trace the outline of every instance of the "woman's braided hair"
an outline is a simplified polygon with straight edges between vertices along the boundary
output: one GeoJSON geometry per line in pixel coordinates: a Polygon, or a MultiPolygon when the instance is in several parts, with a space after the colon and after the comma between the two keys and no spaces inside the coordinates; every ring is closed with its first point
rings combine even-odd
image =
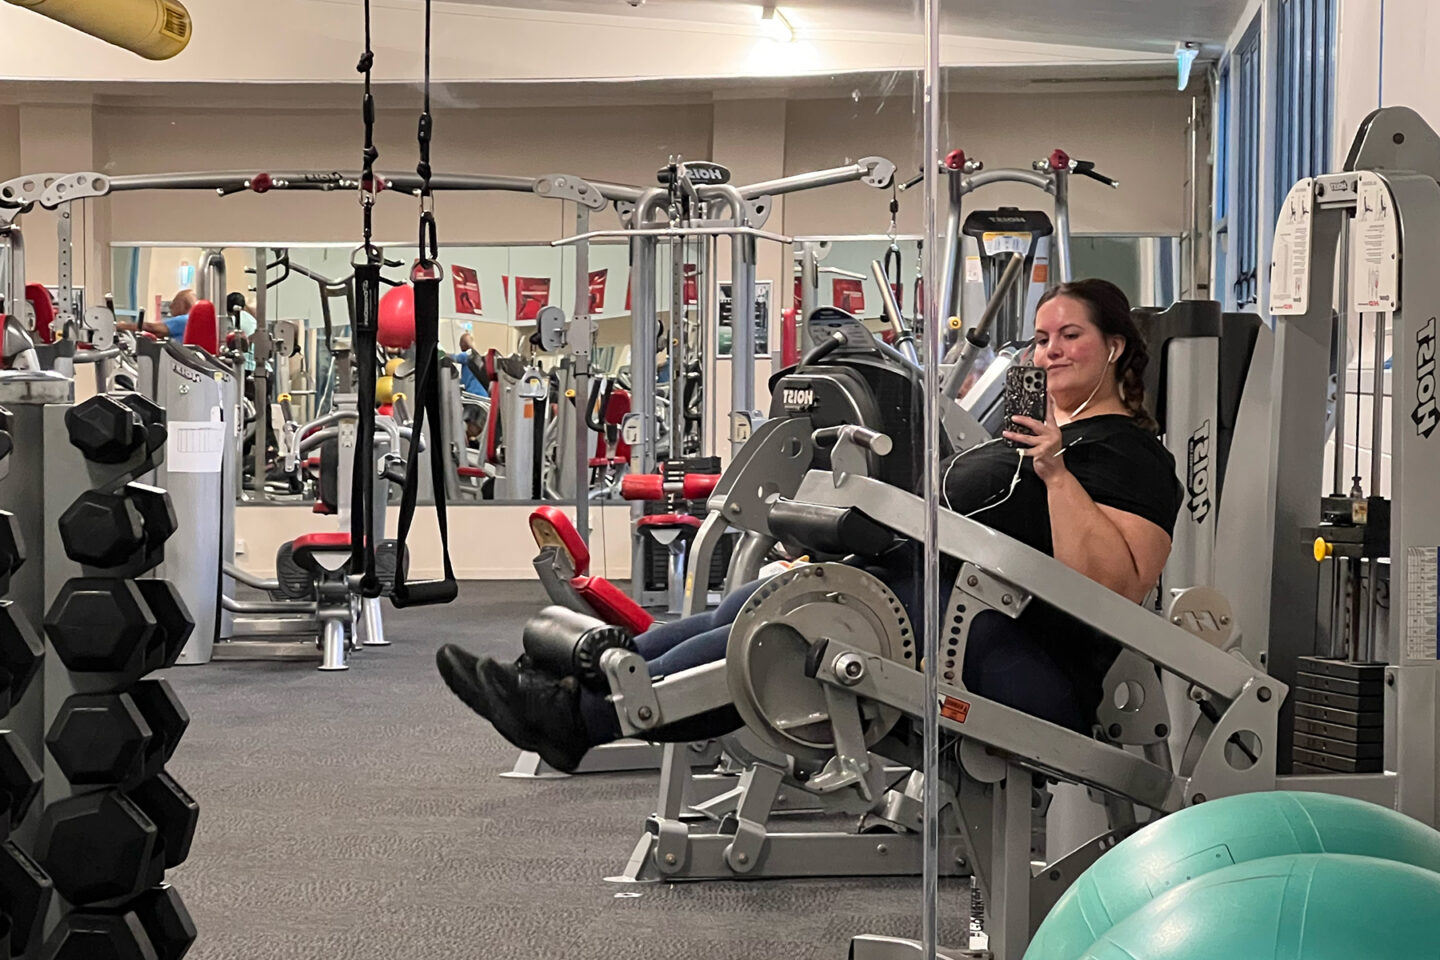
{"type": "Polygon", "coordinates": [[[1039,307],[1057,297],[1064,296],[1086,304],[1091,320],[1105,336],[1119,336],[1125,339],[1125,347],[1114,363],[1122,401],[1137,425],[1152,433],[1158,433],[1158,425],[1146,406],[1144,375],[1150,359],[1146,341],[1133,316],[1128,298],[1120,288],[1107,280],[1092,278],[1060,284],[1048,290],[1039,301],[1039,307]]]}

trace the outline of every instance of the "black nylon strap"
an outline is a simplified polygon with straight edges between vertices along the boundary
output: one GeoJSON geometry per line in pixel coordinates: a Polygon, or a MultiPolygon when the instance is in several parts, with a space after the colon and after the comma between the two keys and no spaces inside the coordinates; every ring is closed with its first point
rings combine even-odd
{"type": "Polygon", "coordinates": [[[448,548],[448,529],[445,493],[445,472],[448,468],[440,433],[441,401],[438,362],[440,278],[430,277],[414,280],[416,375],[416,409],[399,518],[397,536],[402,552],[401,562],[397,563],[391,601],[397,608],[451,602],[459,594],[448,548]],[[408,539],[418,498],[420,441],[428,417],[431,434],[425,439],[429,450],[436,516],[441,541],[443,576],[438,580],[408,582],[405,578],[408,565],[408,539]]]}
{"type": "Polygon", "coordinates": [[[351,574],[360,576],[360,592],[367,597],[379,597],[384,590],[375,570],[375,545],[370,538],[374,529],[374,501],[375,465],[374,449],[376,366],[380,275],[381,267],[375,263],[361,263],[354,268],[357,300],[352,346],[356,367],[358,420],[351,493],[351,574]]]}

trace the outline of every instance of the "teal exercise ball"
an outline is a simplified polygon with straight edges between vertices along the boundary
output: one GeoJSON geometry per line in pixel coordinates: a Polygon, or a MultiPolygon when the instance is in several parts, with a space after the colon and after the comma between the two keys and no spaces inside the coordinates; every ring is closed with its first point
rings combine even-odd
{"type": "Polygon", "coordinates": [[[1161,895],[1114,926],[1081,955],[1081,960],[1213,960],[1218,957],[1251,960],[1406,960],[1435,956],[1440,932],[1440,873],[1390,860],[1339,854],[1299,854],[1255,860],[1205,874],[1161,895]]]}
{"type": "Polygon", "coordinates": [[[1440,832],[1392,810],[1363,801],[1328,794],[1272,791],[1236,795],[1189,807],[1146,826],[1108,852],[1073,882],[1039,927],[1024,960],[1074,960],[1111,927],[1163,893],[1195,877],[1239,863],[1289,854],[1314,853],[1351,854],[1410,864],[1440,872],[1440,832]]]}

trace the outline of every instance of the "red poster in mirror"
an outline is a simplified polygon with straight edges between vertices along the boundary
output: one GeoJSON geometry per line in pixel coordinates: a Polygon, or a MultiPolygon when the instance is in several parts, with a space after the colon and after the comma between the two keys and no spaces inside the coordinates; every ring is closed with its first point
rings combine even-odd
{"type": "Polygon", "coordinates": [[[477,271],[473,269],[452,264],[451,273],[453,279],[455,299],[455,309],[458,314],[478,316],[482,314],[482,303],[477,271]]]}
{"type": "Polygon", "coordinates": [[[852,314],[858,315],[864,312],[865,307],[862,280],[850,278],[835,278],[833,282],[833,305],[852,314]]]}
{"type": "Polygon", "coordinates": [[[604,308],[606,286],[608,274],[608,269],[599,269],[588,273],[588,312],[593,315],[601,313],[604,308]]]}
{"type": "Polygon", "coordinates": [[[698,304],[698,265],[691,263],[683,264],[683,283],[682,288],[683,304],[687,306],[698,304]]]}
{"type": "Polygon", "coordinates": [[[550,278],[521,277],[517,276],[514,280],[515,284],[515,317],[518,322],[534,321],[538,317],[540,310],[549,304],[550,278]]]}

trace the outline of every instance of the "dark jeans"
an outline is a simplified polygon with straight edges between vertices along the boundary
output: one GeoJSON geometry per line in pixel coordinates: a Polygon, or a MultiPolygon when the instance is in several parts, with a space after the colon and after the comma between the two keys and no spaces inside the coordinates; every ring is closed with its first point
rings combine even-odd
{"type": "MultiPolygon", "coordinates": [[[[977,695],[1073,730],[1084,732],[1089,728],[1072,679],[1054,660],[1041,641],[1018,622],[989,609],[977,615],[971,626],[962,673],[964,687],[977,695]]],[[[754,581],[734,590],[715,610],[652,627],[635,639],[638,651],[647,661],[652,679],[725,659],[730,627],[742,607],[763,581],[754,581]]],[[[742,719],[731,705],[656,728],[646,738],[659,742],[685,742],[722,736],[742,727],[742,719]]],[[[593,744],[609,742],[622,736],[614,708],[602,695],[587,690],[581,693],[581,712],[593,744]]],[[[914,584],[891,584],[902,603],[915,594],[914,584]]]]}

